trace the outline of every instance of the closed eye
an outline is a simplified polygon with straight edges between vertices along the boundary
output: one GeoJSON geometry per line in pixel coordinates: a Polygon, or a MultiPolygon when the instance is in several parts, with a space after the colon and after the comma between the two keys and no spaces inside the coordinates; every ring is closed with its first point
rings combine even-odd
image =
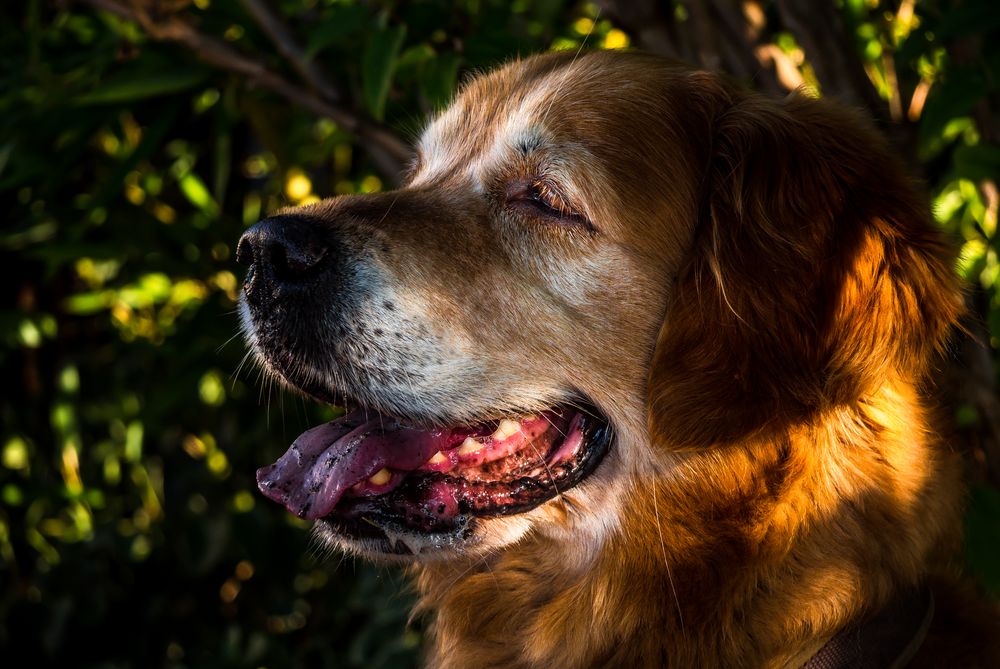
{"type": "Polygon", "coordinates": [[[554,184],[546,179],[532,179],[509,184],[507,190],[507,204],[513,209],[527,215],[560,225],[572,225],[581,226],[592,232],[594,228],[587,218],[571,205],[554,184]]]}

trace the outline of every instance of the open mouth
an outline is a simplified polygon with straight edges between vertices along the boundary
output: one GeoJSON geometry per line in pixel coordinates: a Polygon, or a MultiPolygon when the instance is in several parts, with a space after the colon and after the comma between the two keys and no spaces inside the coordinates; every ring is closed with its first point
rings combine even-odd
{"type": "Polygon", "coordinates": [[[473,519],[524,513],[579,483],[591,473],[611,446],[610,424],[595,409],[564,405],[536,414],[466,425],[426,429],[380,414],[359,409],[302,433],[278,461],[257,471],[257,481],[263,494],[301,518],[322,520],[341,536],[372,541],[387,553],[413,553],[407,541],[397,542],[398,537],[420,535],[448,543],[469,538],[473,519]]]}

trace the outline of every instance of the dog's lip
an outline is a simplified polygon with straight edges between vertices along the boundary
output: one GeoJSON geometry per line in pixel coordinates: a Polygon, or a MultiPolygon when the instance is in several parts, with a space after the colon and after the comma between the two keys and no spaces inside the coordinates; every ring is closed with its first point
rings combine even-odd
{"type": "Polygon", "coordinates": [[[394,526],[423,534],[453,534],[465,526],[470,516],[497,516],[527,511],[582,480],[602,458],[611,438],[607,423],[595,410],[562,405],[538,414],[464,426],[423,429],[377,414],[355,411],[339,419],[314,428],[302,434],[276,463],[258,470],[258,484],[263,494],[302,518],[327,520],[344,533],[359,534],[377,527],[390,537],[394,526]],[[594,438],[602,426],[605,438],[594,438]]]}

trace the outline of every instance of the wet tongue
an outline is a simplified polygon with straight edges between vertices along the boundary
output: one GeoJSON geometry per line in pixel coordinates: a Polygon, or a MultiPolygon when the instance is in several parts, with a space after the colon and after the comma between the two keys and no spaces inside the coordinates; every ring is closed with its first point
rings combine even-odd
{"type": "Polygon", "coordinates": [[[266,497],[284,506],[295,515],[308,519],[322,518],[331,512],[347,489],[371,476],[383,468],[407,471],[418,468],[439,450],[445,449],[454,441],[453,430],[421,430],[401,425],[393,420],[380,416],[368,421],[358,411],[341,418],[308,430],[298,437],[278,461],[257,471],[258,486],[266,497]]]}

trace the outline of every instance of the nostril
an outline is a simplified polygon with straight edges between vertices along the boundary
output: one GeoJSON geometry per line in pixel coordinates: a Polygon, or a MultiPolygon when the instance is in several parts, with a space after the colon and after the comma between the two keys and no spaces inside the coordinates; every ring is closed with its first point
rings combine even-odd
{"type": "Polygon", "coordinates": [[[306,277],[314,267],[316,267],[325,255],[325,248],[319,247],[312,248],[288,244],[274,245],[270,250],[271,268],[276,279],[283,281],[295,281],[306,277]]]}
{"type": "Polygon", "coordinates": [[[270,247],[268,255],[272,272],[277,278],[282,278],[289,273],[287,270],[287,256],[285,248],[279,244],[275,244],[270,247]]]}
{"type": "Polygon", "coordinates": [[[249,265],[253,263],[254,259],[254,254],[249,233],[244,233],[241,237],[237,245],[236,256],[237,263],[243,265],[249,265]]]}

